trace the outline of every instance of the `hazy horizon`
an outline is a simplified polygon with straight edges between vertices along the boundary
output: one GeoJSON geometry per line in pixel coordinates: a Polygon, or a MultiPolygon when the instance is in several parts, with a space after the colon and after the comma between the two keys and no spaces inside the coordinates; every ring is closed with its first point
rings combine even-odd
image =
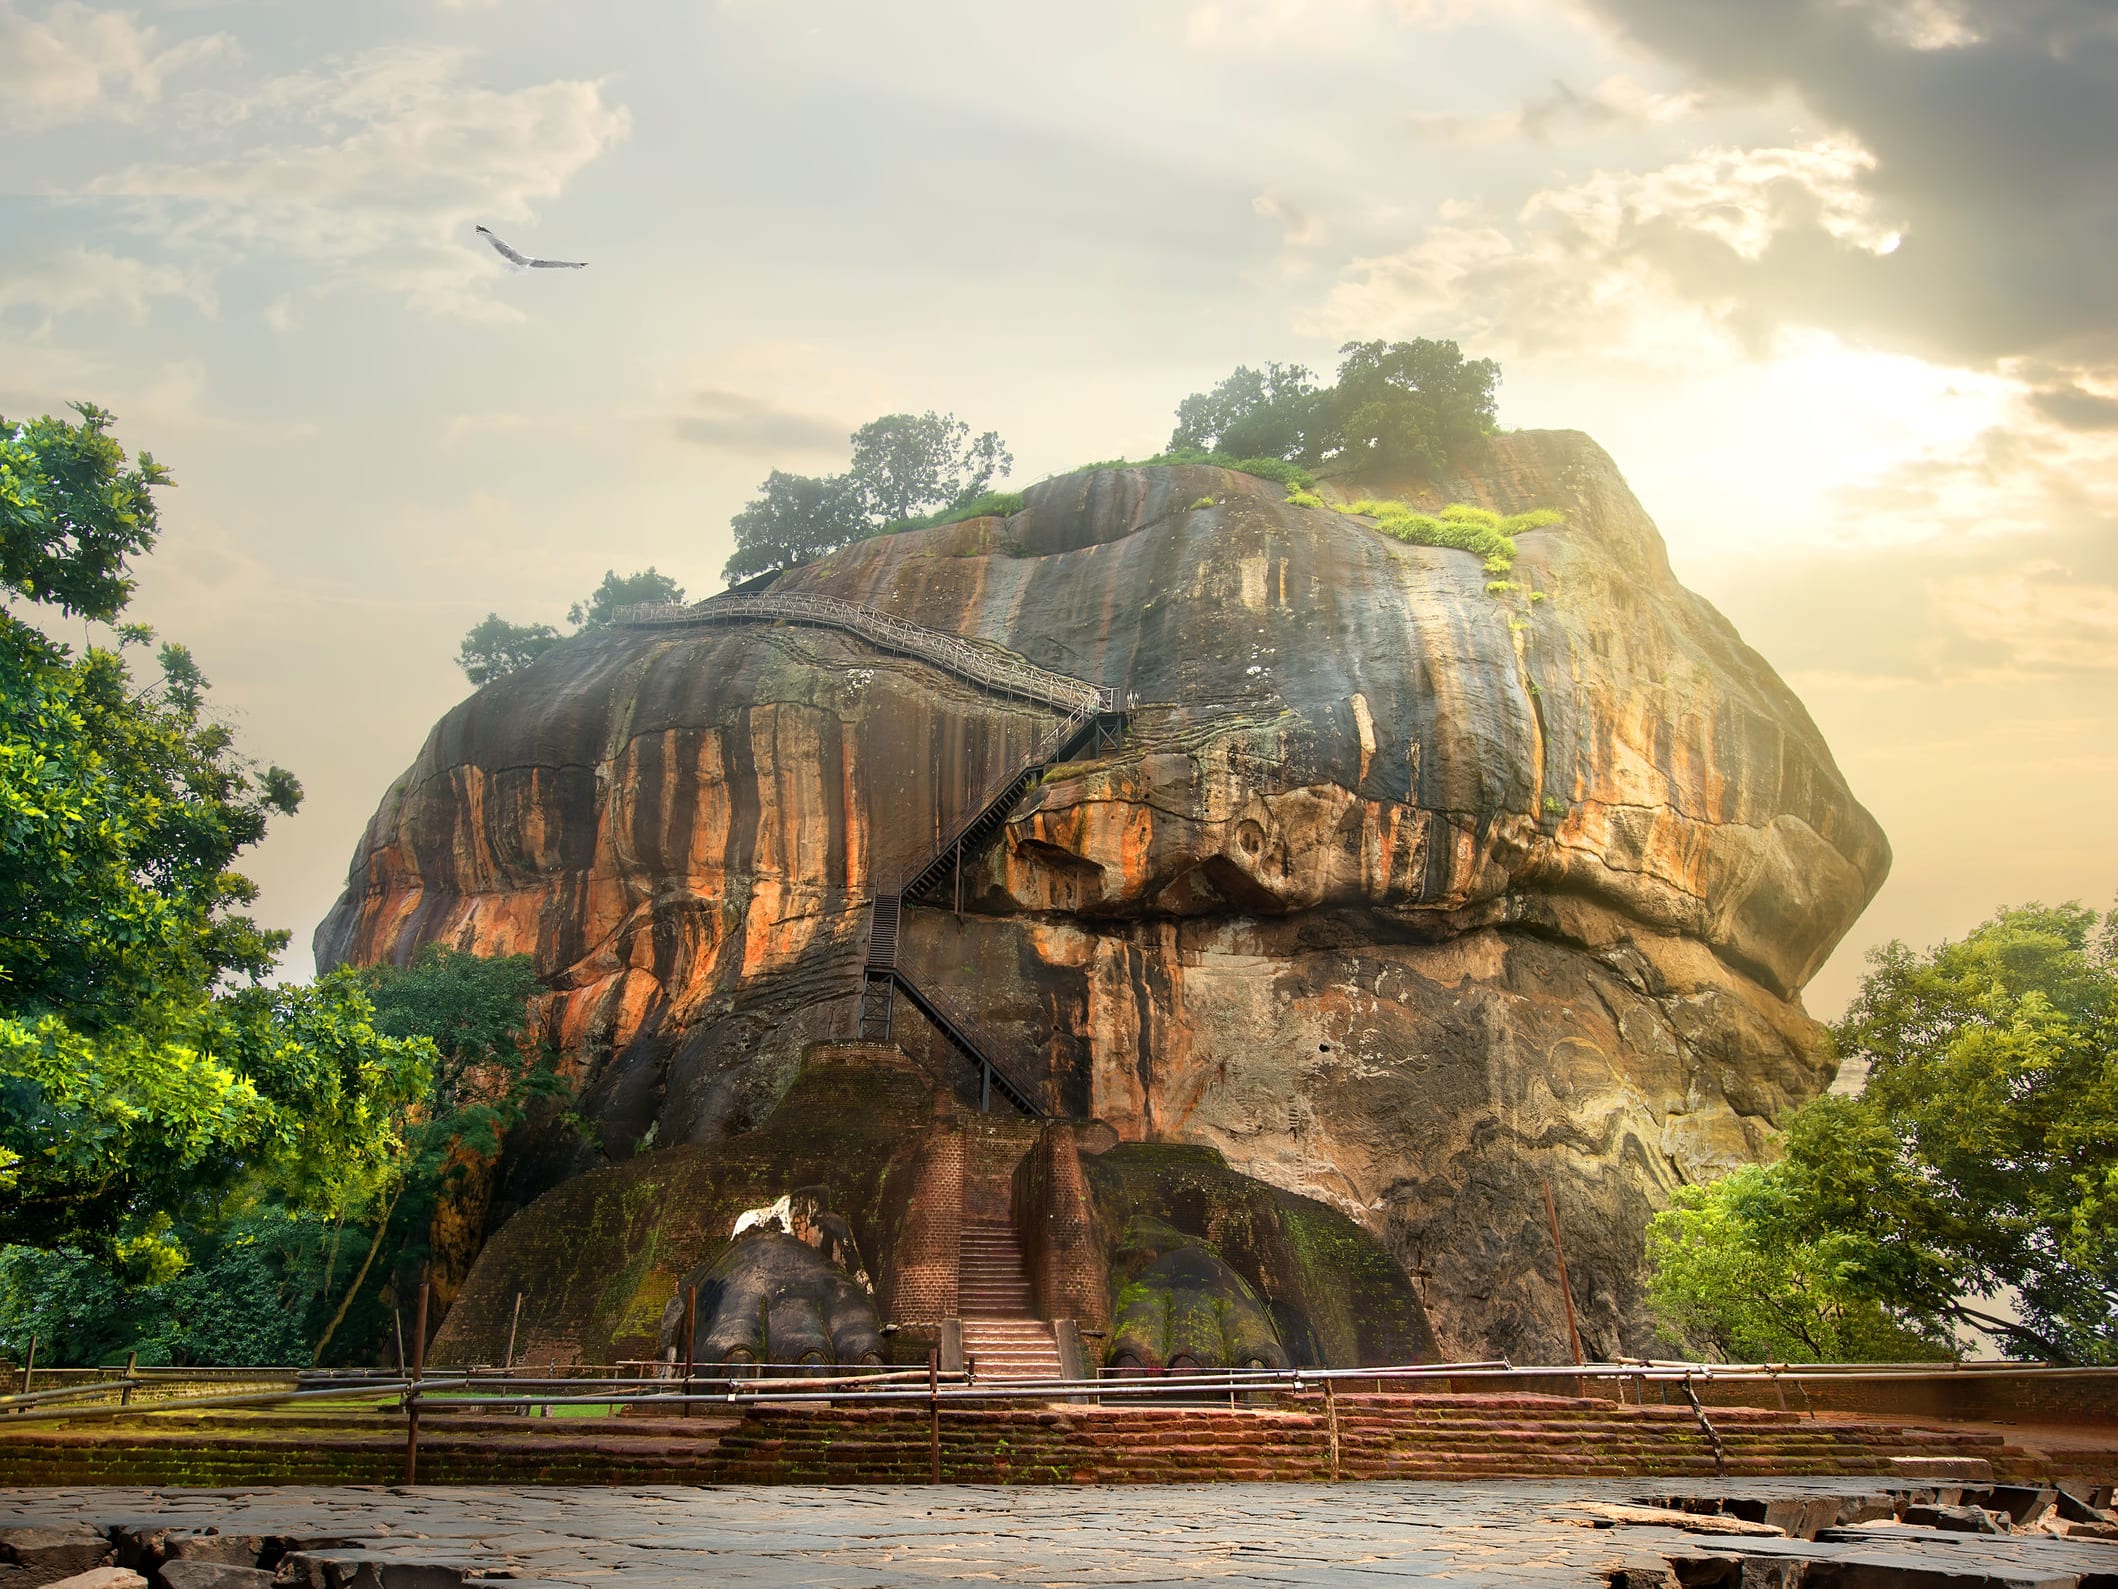
{"type": "Polygon", "coordinates": [[[1328,373],[1348,337],[1448,336],[1502,364],[1502,424],[1585,430],[1609,450],[1664,533],[1678,577],[1717,605],[1799,694],[1896,852],[1891,880],[1809,991],[1814,1012],[1836,1014],[1875,942],[1957,937],[2000,905],[2118,894],[2118,838],[2099,817],[2118,769],[2118,412],[2118,20],[2094,0],[1212,0],[997,14],[990,6],[648,1],[590,16],[550,0],[396,0],[340,11],[233,0],[0,0],[0,412],[16,418],[94,399],[176,474],[133,615],[192,647],[249,754],[293,768],[309,798],[242,867],[262,884],[261,919],[294,930],[294,976],[370,813],[441,713],[470,691],[451,658],[485,613],[557,624],[604,572],[657,566],[699,597],[719,588],[731,517],[770,469],[836,470],[853,427],[886,411],[941,409],[1007,438],[1018,484],[1089,459],[1157,451],[1179,400],[1243,364],[1283,358],[1328,373]],[[483,222],[524,252],[588,260],[588,270],[509,275],[471,229],[483,222]]]}

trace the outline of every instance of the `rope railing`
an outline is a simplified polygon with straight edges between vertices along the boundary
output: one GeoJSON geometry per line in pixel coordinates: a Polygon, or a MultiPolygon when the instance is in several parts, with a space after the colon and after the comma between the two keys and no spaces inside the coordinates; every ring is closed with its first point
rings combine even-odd
{"type": "Polygon", "coordinates": [[[1114,712],[1120,710],[1119,692],[1035,666],[1026,660],[833,597],[766,594],[753,596],[722,596],[692,604],[670,603],[638,604],[618,609],[613,620],[622,627],[670,627],[737,621],[784,621],[827,627],[857,634],[882,649],[919,658],[982,687],[1070,712],[1114,712]]]}

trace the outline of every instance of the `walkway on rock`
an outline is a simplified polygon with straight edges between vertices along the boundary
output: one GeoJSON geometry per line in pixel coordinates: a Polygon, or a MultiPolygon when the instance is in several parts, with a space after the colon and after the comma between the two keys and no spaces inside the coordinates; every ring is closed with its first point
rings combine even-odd
{"type": "Polygon", "coordinates": [[[859,636],[880,649],[922,660],[993,692],[1017,697],[1066,712],[1119,713],[1124,709],[1119,692],[1041,668],[1002,650],[975,645],[955,635],[930,629],[836,598],[793,594],[751,596],[723,596],[692,604],[666,603],[640,604],[618,609],[614,621],[622,627],[676,627],[731,622],[787,622],[834,629],[859,636]]]}
{"type": "Polygon", "coordinates": [[[922,661],[990,691],[1044,705],[1066,714],[1024,758],[994,780],[970,815],[945,837],[936,850],[889,887],[879,885],[871,902],[869,945],[863,968],[859,1036],[868,1041],[891,1042],[895,992],[902,991],[943,1037],[975,1066],[980,1078],[980,1109],[987,1109],[996,1086],[1021,1112],[1036,1118],[1045,1114],[1034,1082],[1010,1071],[962,1020],[917,985],[897,962],[902,904],[931,902],[943,879],[955,875],[954,907],[961,912],[963,864],[1001,828],[1014,805],[1047,771],[1094,739],[1099,749],[1113,746],[1132,705],[1130,695],[1038,667],[1023,658],[832,597],[767,594],[752,596],[725,595],[693,604],[641,604],[619,609],[614,620],[621,627],[664,628],[731,622],[788,622],[848,632],[885,651],[922,661]]]}

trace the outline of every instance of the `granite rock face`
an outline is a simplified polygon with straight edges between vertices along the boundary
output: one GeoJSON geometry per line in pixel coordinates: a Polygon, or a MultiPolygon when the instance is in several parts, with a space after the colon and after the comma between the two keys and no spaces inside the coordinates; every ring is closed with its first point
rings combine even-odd
{"type": "MultiPolygon", "coordinates": [[[[1882,883],[1889,852],[1796,697],[1708,604],[1676,584],[1656,532],[1606,454],[1576,432],[1504,435],[1465,476],[1432,484],[1365,481],[1326,492],[1560,510],[1564,523],[1525,535],[1507,593],[1469,552],[1398,544],[1352,516],[1290,505],[1274,483],[1209,468],[1108,469],[1035,486],[1022,513],[866,541],[783,577],[775,589],[839,596],[1137,695],[1123,750],[1052,771],[965,878],[965,911],[908,910],[901,962],[1042,1086],[1053,1112],[1106,1121],[1122,1139],[1210,1144],[1236,1169],[1346,1210],[1418,1277],[1445,1352],[1556,1360],[1566,1341],[1540,1182],[1556,1196],[1586,1344],[1603,1353],[1644,1343],[1638,1276],[1644,1223],[1677,1183],[1757,1157],[1771,1123],[1830,1079],[1799,991],[1882,883]]],[[[767,1117],[807,1043],[851,1034],[869,892],[916,861],[1053,719],[824,629],[736,626],[588,634],[455,708],[385,799],[355,857],[348,892],[317,933],[320,964],[403,958],[435,938],[486,952],[530,951],[554,987],[545,1018],[570,1060],[598,1142],[526,1133],[500,1168],[496,1219],[549,1185],[650,1144],[714,1143],[767,1117]]],[[[952,1062],[900,1011],[908,1048],[938,1070],[952,1062]]]]}

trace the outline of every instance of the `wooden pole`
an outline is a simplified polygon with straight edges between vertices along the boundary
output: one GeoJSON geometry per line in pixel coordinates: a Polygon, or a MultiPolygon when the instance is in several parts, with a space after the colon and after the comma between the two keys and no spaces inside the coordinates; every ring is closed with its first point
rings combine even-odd
{"type": "Polygon", "coordinates": [[[401,1307],[393,1303],[393,1326],[395,1334],[398,1374],[399,1379],[404,1378],[406,1369],[406,1358],[402,1325],[401,1307]]]}
{"type": "Polygon", "coordinates": [[[511,1372],[516,1343],[520,1311],[523,1299],[523,1293],[518,1291],[515,1295],[503,1371],[511,1372]]]}
{"type": "Polygon", "coordinates": [[[1330,1480],[1337,1483],[1341,1476],[1341,1463],[1339,1425],[1335,1394],[1335,1382],[1327,1378],[1324,1384],[1329,1440],[1330,1480]]]}
{"type": "Polygon", "coordinates": [[[684,1327],[683,1373],[685,1398],[682,1415],[688,1418],[693,1410],[690,1400],[695,1360],[695,1335],[697,1308],[697,1288],[694,1284],[686,1286],[686,1303],[684,1327]]]}
{"type": "Polygon", "coordinates": [[[120,1406],[129,1406],[132,1399],[137,1360],[137,1350],[128,1355],[128,1359],[124,1372],[125,1384],[121,1392],[120,1406]]]}
{"type": "Polygon", "coordinates": [[[407,1395],[408,1418],[403,1482],[409,1487],[416,1482],[420,1405],[420,1381],[423,1375],[424,1357],[430,1286],[427,1274],[422,1272],[416,1308],[411,1383],[407,1395]]]}
{"type": "Polygon", "coordinates": [[[938,1485],[941,1481],[940,1413],[938,1391],[939,1347],[930,1347],[928,1364],[930,1399],[930,1483],[938,1485]]]}
{"type": "Polygon", "coordinates": [[[33,1332],[30,1336],[28,1350],[21,1380],[21,1394],[26,1395],[30,1392],[32,1376],[36,1359],[38,1344],[38,1336],[33,1332]]]}
{"type": "Polygon", "coordinates": [[[1543,1181],[1542,1188],[1557,1259],[1559,1282],[1564,1302],[1570,1347],[1574,1363],[1579,1366],[1585,1362],[1578,1331],[1567,1266],[1564,1254],[1555,1204],[1548,1181],[1543,1181]]]}

